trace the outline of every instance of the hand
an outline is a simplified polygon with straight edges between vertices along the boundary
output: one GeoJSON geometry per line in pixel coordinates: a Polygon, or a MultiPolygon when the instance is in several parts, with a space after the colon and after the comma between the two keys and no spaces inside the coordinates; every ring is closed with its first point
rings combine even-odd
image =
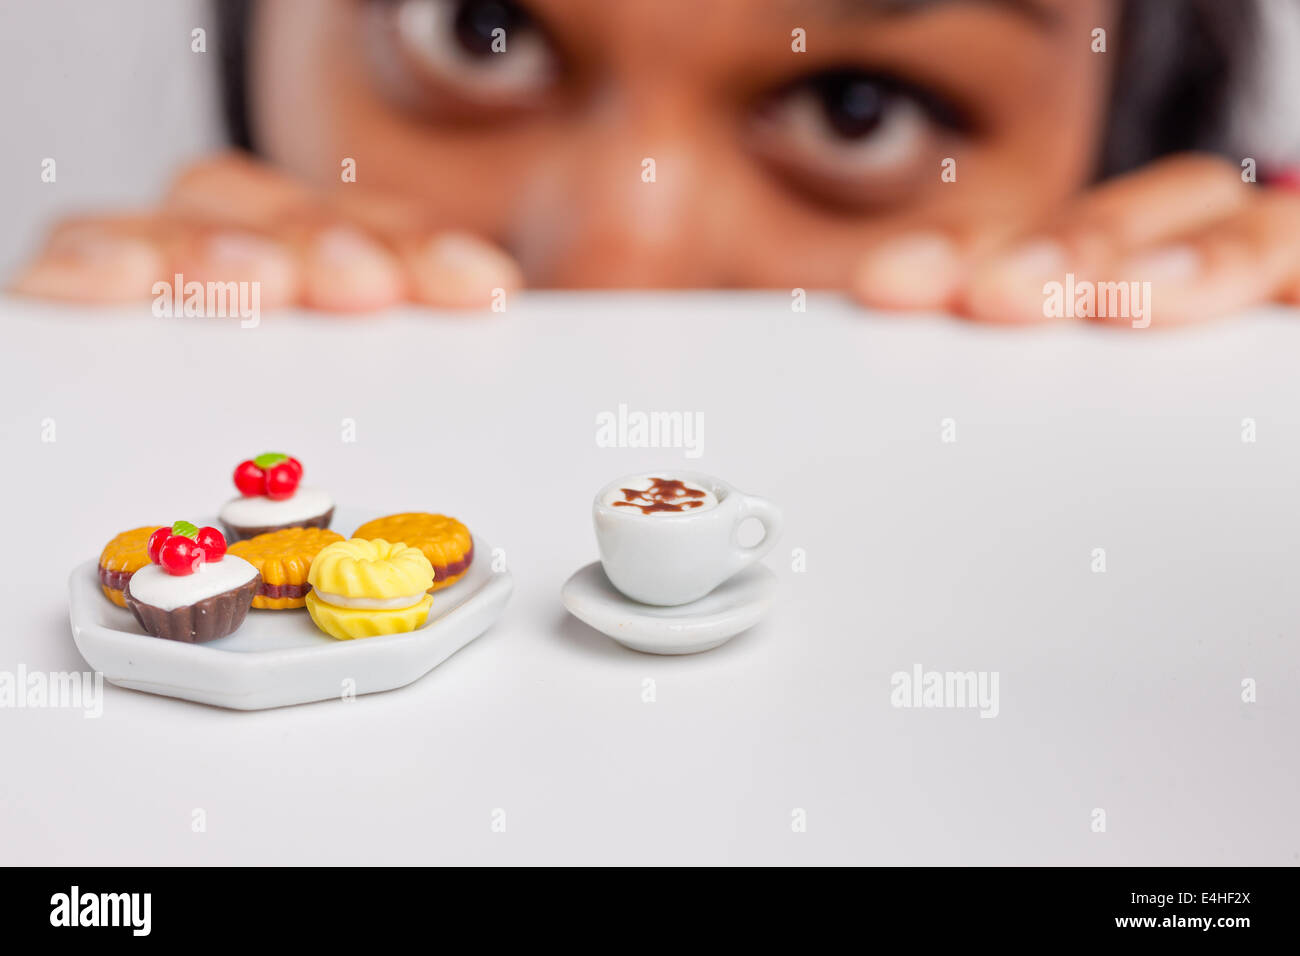
{"type": "Polygon", "coordinates": [[[41,254],[13,281],[13,291],[38,297],[96,303],[129,301],[150,298],[153,284],[179,273],[188,281],[260,281],[261,308],[297,305],[330,311],[369,311],[408,301],[449,308],[486,307],[497,289],[511,291],[523,284],[519,268],[504,252],[475,236],[436,228],[395,197],[375,194],[356,184],[341,185],[327,197],[254,160],[233,153],[201,162],[180,174],[160,208],[140,215],[77,219],[57,226],[41,254]]]}
{"type": "MultiPolygon", "coordinates": [[[[954,310],[977,320],[1014,324],[1045,323],[1045,282],[1065,283],[1067,274],[1092,282],[1151,282],[1149,322],[1155,327],[1188,323],[1267,302],[1300,303],[1300,194],[1243,183],[1239,169],[1225,160],[1199,155],[1169,157],[1135,172],[1097,185],[1035,228],[1020,230],[1011,239],[990,235],[988,230],[943,230],[887,240],[863,256],[853,282],[853,294],[866,305],[886,309],[954,310]]],[[[1129,315],[1093,315],[1096,320],[1121,325],[1137,324],[1129,315]]]]}

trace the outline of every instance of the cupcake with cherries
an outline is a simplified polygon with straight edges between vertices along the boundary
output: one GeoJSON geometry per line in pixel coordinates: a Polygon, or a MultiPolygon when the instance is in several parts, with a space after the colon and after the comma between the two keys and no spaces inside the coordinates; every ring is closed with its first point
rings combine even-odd
{"type": "Polygon", "coordinates": [[[242,624],[261,580],[257,569],[250,563],[227,552],[226,540],[218,528],[197,526],[185,520],[153,532],[146,545],[150,564],[136,571],[125,584],[124,601],[144,630],[154,637],[196,644],[227,636],[242,624]]]}
{"type": "Polygon", "coordinates": [[[226,503],[221,510],[219,517],[227,539],[232,543],[287,528],[328,528],[334,512],[334,502],[326,491],[301,485],[303,467],[297,459],[280,453],[265,453],[239,464],[234,473],[234,483],[240,494],[226,503]]]}

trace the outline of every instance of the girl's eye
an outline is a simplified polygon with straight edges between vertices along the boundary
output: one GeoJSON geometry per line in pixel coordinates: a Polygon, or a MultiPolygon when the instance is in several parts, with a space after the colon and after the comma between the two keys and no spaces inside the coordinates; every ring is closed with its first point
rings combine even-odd
{"type": "Polygon", "coordinates": [[[521,4],[507,0],[396,0],[393,12],[396,35],[402,53],[434,83],[443,85],[466,100],[488,102],[527,99],[545,91],[556,77],[558,62],[555,51],[541,27],[521,4]]]}
{"type": "Polygon", "coordinates": [[[766,101],[759,111],[757,127],[759,148],[789,176],[806,178],[822,194],[838,189],[846,201],[880,183],[895,185],[929,159],[945,134],[961,130],[963,124],[955,112],[931,96],[896,81],[856,70],[837,70],[818,74],[787,86],[766,101]]]}

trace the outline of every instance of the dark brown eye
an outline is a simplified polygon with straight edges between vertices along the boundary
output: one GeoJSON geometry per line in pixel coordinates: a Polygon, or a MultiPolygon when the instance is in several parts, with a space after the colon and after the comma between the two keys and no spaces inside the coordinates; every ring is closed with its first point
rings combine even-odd
{"type": "Polygon", "coordinates": [[[454,5],[453,27],[456,38],[465,52],[472,56],[488,56],[494,53],[493,44],[508,40],[510,36],[519,36],[533,27],[531,19],[526,10],[519,5],[508,0],[460,0],[454,5]]]}
{"type": "Polygon", "coordinates": [[[937,176],[938,162],[954,137],[965,134],[966,127],[960,115],[937,97],[911,84],[856,68],[826,70],[785,84],[759,102],[754,124],[756,149],[785,180],[820,200],[847,207],[891,204],[926,175],[937,176]]]}
{"type": "Polygon", "coordinates": [[[828,127],[841,137],[847,139],[859,139],[875,131],[886,117],[888,111],[896,106],[891,100],[891,94],[883,85],[867,76],[851,72],[842,71],[824,74],[811,80],[809,85],[818,102],[828,127]]]}
{"type": "Polygon", "coordinates": [[[397,0],[391,4],[393,21],[401,52],[427,74],[427,79],[451,88],[457,95],[469,100],[495,101],[528,98],[545,91],[555,80],[558,70],[558,58],[547,36],[524,5],[510,0],[397,0]]]}

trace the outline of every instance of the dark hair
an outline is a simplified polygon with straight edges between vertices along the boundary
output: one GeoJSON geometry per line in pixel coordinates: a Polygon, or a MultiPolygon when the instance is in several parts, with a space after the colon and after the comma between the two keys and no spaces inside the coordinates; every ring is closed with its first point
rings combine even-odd
{"type": "Polygon", "coordinates": [[[1098,165],[1099,176],[1104,177],[1130,170],[1163,155],[1188,150],[1228,153],[1231,113],[1235,97],[1245,89],[1258,41],[1258,18],[1254,0],[1124,0],[1118,46],[1119,63],[1113,75],[1107,120],[1098,165]]]}
{"type": "Polygon", "coordinates": [[[217,20],[218,49],[221,72],[222,107],[228,139],[233,146],[251,152],[256,152],[250,120],[248,88],[248,52],[252,15],[252,0],[212,0],[217,20]]]}
{"type": "MultiPolygon", "coordinates": [[[[1257,39],[1258,21],[1254,0],[1124,0],[1117,46],[1105,56],[1118,55],[1118,68],[1114,71],[1105,131],[1097,161],[1099,178],[1133,169],[1163,155],[1189,150],[1225,153],[1229,150],[1228,133],[1233,96],[1243,88],[1257,39]]],[[[228,136],[233,146],[257,152],[249,114],[248,51],[254,0],[213,0],[218,18],[223,84],[223,106],[228,136]]]]}

